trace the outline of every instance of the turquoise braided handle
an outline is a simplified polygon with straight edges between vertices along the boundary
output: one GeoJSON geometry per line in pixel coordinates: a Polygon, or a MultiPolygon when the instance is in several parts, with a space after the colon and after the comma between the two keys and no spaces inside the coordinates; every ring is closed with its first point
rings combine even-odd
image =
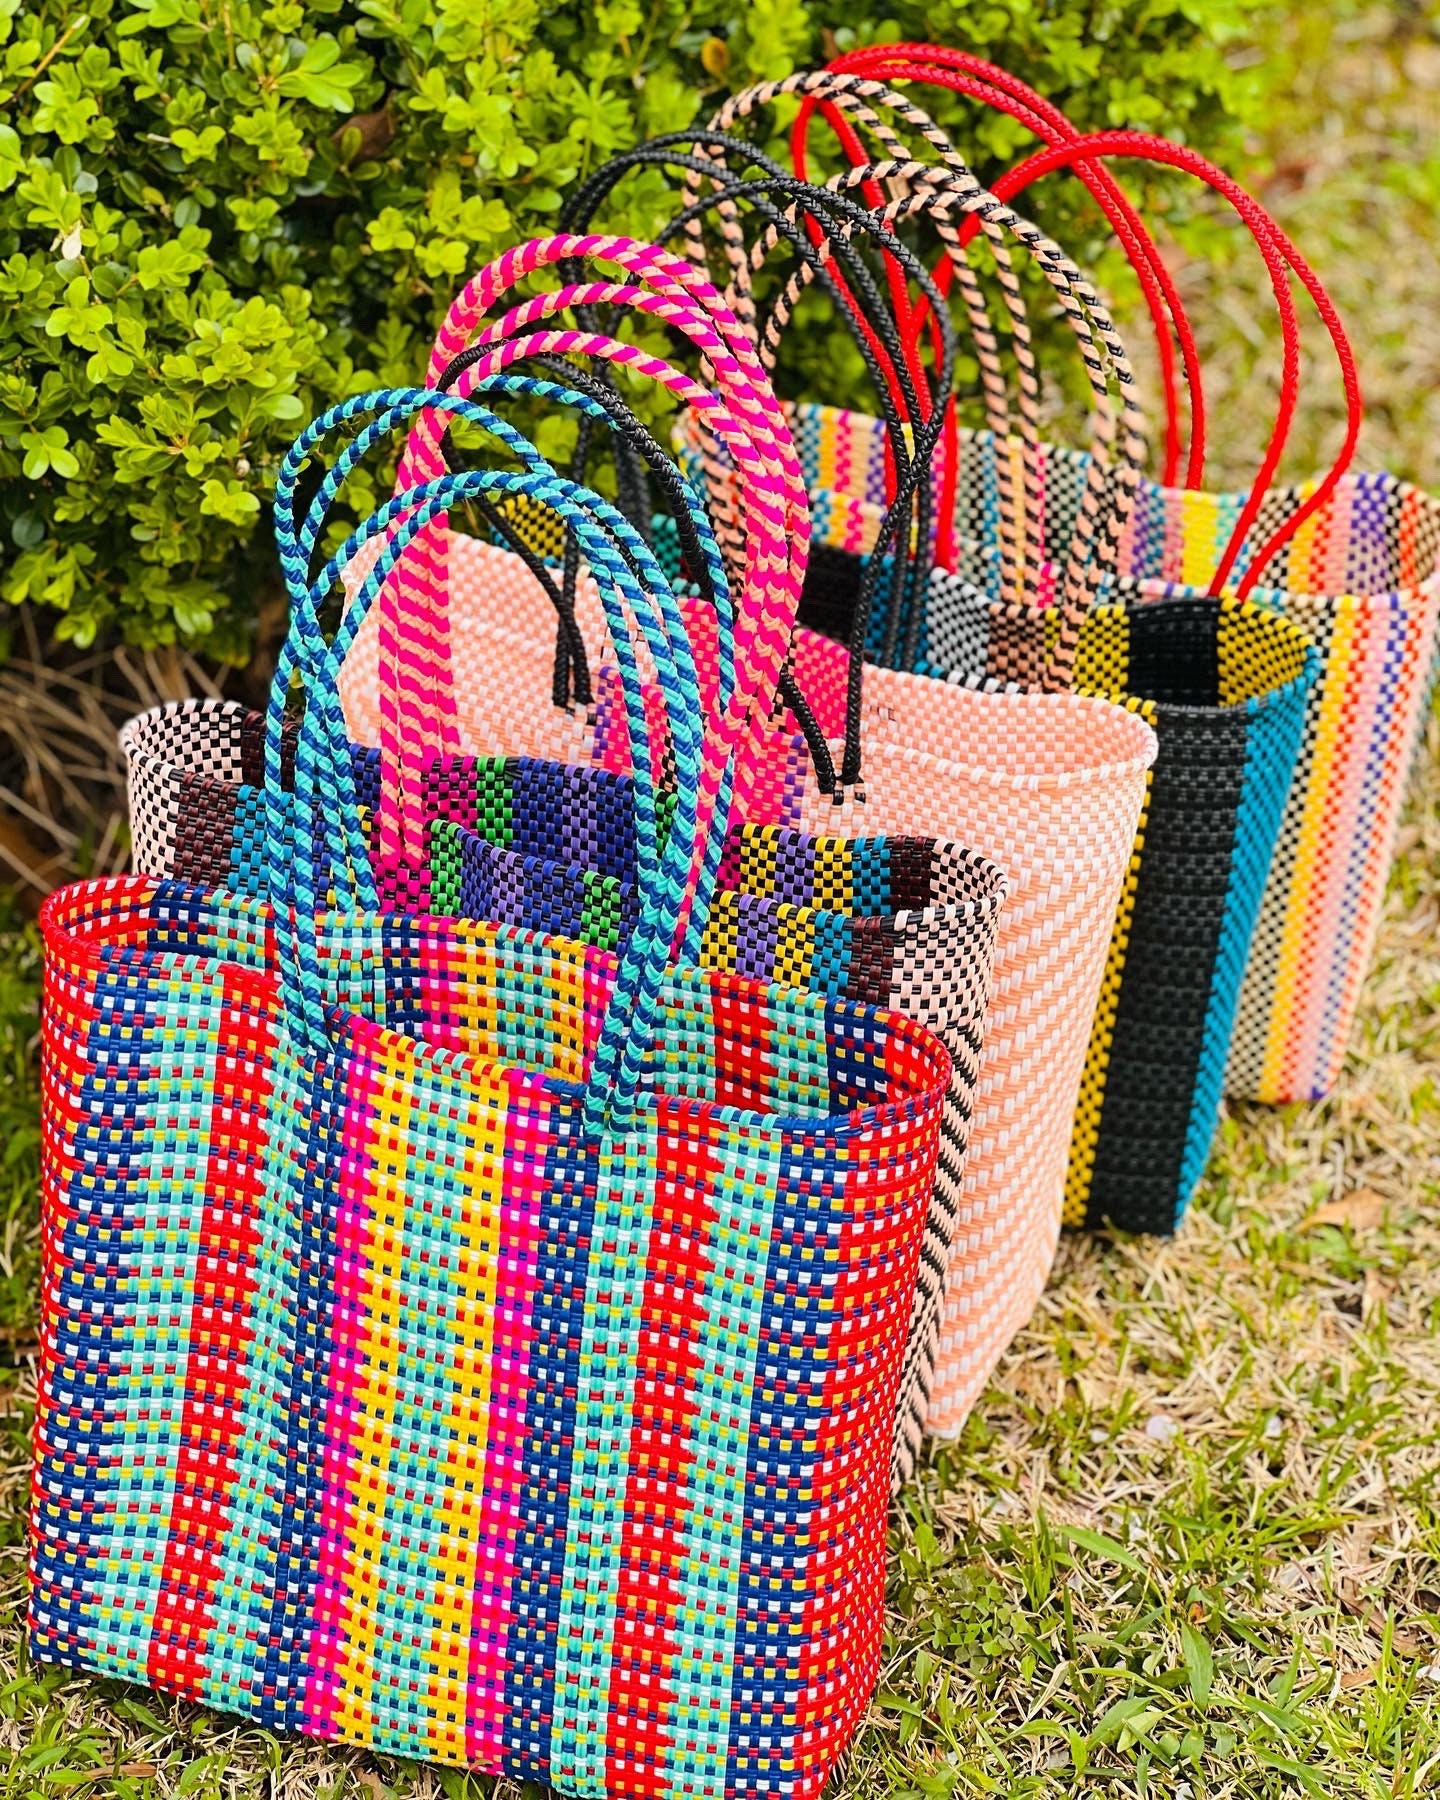
{"type": "MultiPolygon", "coordinates": [[[[297,591],[327,513],[347,475],[382,437],[422,409],[419,395],[431,390],[389,390],[340,403],[307,428],[286,458],[276,485],[275,522],[282,558],[290,558],[297,591]],[[392,402],[349,443],[323,481],[297,537],[294,528],[294,494],[300,467],[324,438],[384,402],[392,402]]],[[[716,603],[720,711],[728,705],[734,685],[734,616],[721,555],[703,504],[692,483],[680,476],[716,603]]],[[[488,376],[473,384],[475,390],[537,397],[569,406],[613,428],[616,420],[599,402],[547,378],[507,372],[488,376]]],[[[695,872],[695,897],[676,958],[697,963],[722,849],[714,833],[706,832],[703,856],[695,872]]],[[[482,426],[535,471],[553,476],[554,472],[530,442],[511,425],[469,399],[469,389],[464,400],[453,398],[444,410],[482,426]]],[[[319,691],[328,695],[326,726],[342,802],[338,816],[353,819],[355,810],[342,804],[351,773],[343,717],[335,696],[324,683],[319,691]]],[[[625,520],[618,547],[643,585],[654,580],[659,571],[648,546],[625,520]]],[[[314,615],[321,596],[313,591],[297,604],[297,615],[304,623],[309,667],[324,659],[324,647],[314,615]]],[[[336,663],[342,662],[358,628],[358,616],[347,616],[332,648],[336,663]]],[[[364,844],[359,836],[347,845],[347,865],[368,870],[364,844]]],[[[731,766],[727,765],[718,814],[728,818],[731,766]]],[[[278,673],[289,681],[291,657],[278,673]]],[[[637,749],[646,750],[643,719],[637,749]]],[[[342,555],[354,555],[353,542],[342,555]]]]}
{"type": "MultiPolygon", "coordinates": [[[[644,743],[643,705],[626,622],[627,610],[644,635],[666,702],[681,785],[665,853],[656,858],[656,797],[646,754],[640,753],[636,774],[637,845],[645,870],[641,928],[621,964],[586,1087],[584,1113],[587,1130],[622,1129],[629,1121],[657,1011],[661,980],[687,887],[697,828],[696,798],[702,749],[699,685],[673,592],[652,557],[642,559],[649,595],[614,548],[625,522],[599,497],[554,475],[476,471],[431,482],[393,498],[354,534],[312,587],[298,573],[298,544],[291,538],[281,562],[296,612],[286,650],[287,668],[305,667],[313,685],[296,755],[293,797],[284,792],[280,777],[280,732],[289,680],[276,676],[267,723],[266,774],[268,821],[276,851],[272,866],[272,893],[279,930],[281,978],[287,1004],[314,1049],[327,1043],[316,929],[315,821],[334,865],[340,867],[358,831],[348,753],[340,770],[332,759],[338,661],[334,648],[318,639],[313,608],[364,543],[384,532],[388,541],[351,608],[352,634],[414,534],[469,493],[524,494],[553,507],[574,525],[597,581],[613,635],[638,746],[644,743]]],[[[447,396],[419,390],[403,394],[402,402],[433,407],[445,405],[447,396]]],[[[361,897],[366,897],[363,864],[356,869],[361,897]]],[[[380,407],[398,397],[380,395],[380,407]]]]}

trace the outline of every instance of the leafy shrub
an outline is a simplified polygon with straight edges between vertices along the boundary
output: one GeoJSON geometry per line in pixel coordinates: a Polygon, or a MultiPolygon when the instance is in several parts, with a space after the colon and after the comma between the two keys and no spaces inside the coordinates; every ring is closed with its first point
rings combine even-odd
{"type": "MultiPolygon", "coordinates": [[[[999,0],[981,5],[900,3],[863,17],[805,0],[693,7],[676,0],[557,4],[528,0],[171,0],[0,0],[0,514],[4,598],[58,611],[57,635],[83,646],[106,632],[147,647],[178,642],[236,660],[248,655],[260,593],[272,584],[266,501],[278,460],[300,420],[342,393],[418,376],[435,322],[464,276],[507,242],[550,229],[565,186],[631,141],[706,117],[725,92],[871,38],[933,37],[993,54],[1061,102],[1082,124],[1156,126],[1222,149],[1257,105],[1258,77],[1229,70],[1223,51],[1264,10],[1235,0],[999,0]]],[[[961,137],[1003,164],[1025,146],[1015,129],[986,117],[961,137]]],[[[666,211],[660,189],[637,184],[629,213],[609,220],[644,232],[666,211]]],[[[1052,183],[1047,223],[1067,228],[1065,184],[1052,183]]]]}

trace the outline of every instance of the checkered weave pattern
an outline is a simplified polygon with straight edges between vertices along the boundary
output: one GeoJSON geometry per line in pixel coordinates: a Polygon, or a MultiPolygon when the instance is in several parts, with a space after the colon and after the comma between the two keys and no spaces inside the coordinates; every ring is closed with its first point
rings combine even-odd
{"type": "MultiPolygon", "coordinates": [[[[963,1181],[999,909],[1006,883],[995,866],[954,844],[921,838],[827,838],[749,825],[730,830],[700,953],[702,966],[903,1011],[933,1029],[952,1055],[952,1073],[896,1422],[894,1477],[897,1486],[911,1475],[919,1452],[930,1396],[944,1294],[952,1291],[972,1314],[985,1318],[1006,1306],[994,1285],[1007,1271],[994,1254],[995,1221],[973,1215],[963,1181]]],[[[614,948],[634,928],[633,872],[593,859],[569,863],[515,851],[446,820],[432,826],[432,897],[438,912],[549,931],[614,948]]]]}
{"type": "MultiPolygon", "coordinates": [[[[1075,666],[1079,688],[1132,706],[1155,727],[1158,747],[1147,803],[1114,929],[1077,1112],[1067,1185],[1065,1221],[1076,1226],[1110,1222],[1130,1230],[1173,1231],[1204,1170],[1217,1117],[1244,966],[1298,752],[1307,696],[1319,662],[1308,639],[1293,622],[1246,601],[1193,596],[1146,604],[1097,606],[1084,620],[1075,666]]],[[[968,664],[953,665],[977,684],[1039,681],[1049,621],[1043,615],[987,601],[961,578],[937,572],[929,587],[934,636],[971,646],[968,664]]]]}
{"type": "Polygon", "coordinates": [[[410,914],[333,919],[321,927],[330,1047],[318,1057],[297,1045],[277,989],[267,907],[254,900],[131,876],[66,889],[46,903],[44,1267],[31,1552],[31,1654],[212,1704],[269,1726],[542,1782],[574,1795],[815,1795],[866,1707],[880,1657],[890,1432],[931,1191],[949,1056],[924,1027],[871,1008],[713,974],[671,974],[632,1127],[599,1141],[582,1130],[579,1091],[614,968],[605,952],[410,914]]]}
{"type": "MultiPolygon", "coordinates": [[[[258,894],[267,891],[266,798],[263,784],[264,716],[231,702],[199,701],[160,706],[128,722],[123,735],[130,771],[135,866],[144,873],[258,894]]],[[[428,819],[452,821],[523,855],[590,864],[608,875],[632,875],[635,821],[630,779],[605,770],[535,758],[454,756],[434,757],[419,770],[419,789],[428,819]]],[[[376,854],[376,874],[397,904],[428,907],[431,897],[428,861],[384,864],[376,854]]],[[[378,747],[350,747],[357,801],[369,822],[375,818],[381,794],[382,762],[378,747]]]]}
{"type": "MultiPolygon", "coordinates": [[[[896,1431],[895,1479],[908,1478],[918,1453],[932,1378],[943,1286],[965,1293],[966,1315],[979,1319],[1010,1311],[1008,1261],[995,1253],[996,1221],[966,1196],[962,1182],[1002,881],[994,866],[954,844],[925,839],[834,839],[737,826],[728,838],[702,952],[704,965],[896,1008],[921,1019],[946,1042],[954,1067],[896,1431]]],[[[636,921],[634,810],[629,777],[530,758],[435,757],[423,770],[422,793],[433,826],[429,867],[393,863],[379,872],[389,903],[573,937],[609,950],[619,947],[636,921]]],[[[262,715],[212,703],[144,714],[127,728],[133,740],[147,735],[173,749],[177,725],[215,766],[239,767],[240,780],[179,779],[173,768],[149,784],[177,797],[168,828],[145,841],[146,872],[260,894],[267,880],[262,715]],[[228,728],[240,749],[227,761],[196,720],[228,728]]],[[[357,799],[372,820],[380,790],[380,752],[357,746],[351,751],[357,799]]],[[[132,769],[154,769],[131,748],[132,769]]]]}
{"type": "MultiPolygon", "coordinates": [[[[1095,607],[1082,624],[1075,664],[1076,687],[1138,710],[1156,730],[1159,750],[1113,935],[1080,1092],[1066,1188],[1065,1223],[1167,1233],[1175,1229],[1205,1167],[1219,1107],[1244,968],[1299,750],[1306,703],[1319,663],[1299,625],[1251,602],[1193,596],[1151,605],[1136,601],[1095,607]]],[[[997,441],[978,433],[962,439],[959,523],[963,570],[933,574],[920,644],[921,671],[979,687],[1041,687],[1056,630],[1055,611],[991,600],[996,544],[981,499],[993,478],[997,441]],[[992,533],[989,545],[976,546],[976,530],[992,533]]],[[[855,502],[875,510],[874,493],[883,491],[883,436],[876,421],[830,410],[795,431],[809,468],[848,472],[860,485],[855,502]]],[[[846,637],[861,563],[857,552],[830,544],[813,557],[801,616],[846,637]]],[[[1059,526],[1063,535],[1079,486],[1060,483],[1059,526]]],[[[815,650],[836,664],[829,687],[843,679],[845,652],[815,650]]],[[[1051,451],[1051,460],[1073,471],[1078,459],[1051,451]]],[[[1050,482],[1038,483],[1040,510],[1051,500],[1050,482]]],[[[816,517],[838,510],[821,497],[816,517]]]]}
{"type": "MultiPolygon", "coordinates": [[[[1344,476],[1330,500],[1305,522],[1268,565],[1250,601],[1293,622],[1314,643],[1319,669],[1308,689],[1295,765],[1244,967],[1223,1085],[1232,1095],[1276,1103],[1322,1098],[1338,1078],[1375,939],[1408,775],[1420,736],[1440,620],[1440,501],[1385,473],[1344,476]]],[[[1146,601],[1200,595],[1239,517],[1247,496],[1142,484],[1120,538],[1119,585],[1111,578],[1101,591],[1132,609],[1146,601]]],[[[867,549],[883,516],[883,438],[878,421],[833,409],[798,407],[791,414],[794,439],[811,490],[835,483],[844,496],[814,495],[815,540],[841,552],[867,549]]],[[[984,593],[994,593],[998,538],[994,438],[962,432],[955,573],[984,593]]],[[[927,666],[973,670],[989,639],[974,605],[955,604],[960,590],[942,585],[928,622],[927,666]]],[[[1084,453],[1046,445],[1038,503],[1046,509],[1045,542],[1064,544],[1084,480],[1084,453]]],[[[819,553],[800,614],[826,633],[845,617],[846,559],[819,553]]],[[[1274,488],[1263,503],[1251,538],[1262,543],[1296,512],[1312,488],[1274,488]]],[[[1246,549],[1233,572],[1238,582],[1250,568],[1246,549]]]]}

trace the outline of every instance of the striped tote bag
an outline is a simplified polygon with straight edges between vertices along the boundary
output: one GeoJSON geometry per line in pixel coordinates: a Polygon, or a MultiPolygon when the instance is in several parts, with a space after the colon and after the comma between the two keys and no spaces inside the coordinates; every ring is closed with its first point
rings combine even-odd
{"type": "Polygon", "coordinates": [[[863,1712],[880,1663],[889,1438],[938,1148],[950,1057],[922,1024],[865,1005],[668,965],[720,850],[699,842],[700,693],[668,585],[653,567],[641,587],[614,545],[625,523],[595,496],[551,476],[476,471],[401,494],[379,517],[392,534],[356,604],[362,616],[412,538],[455,501],[522,495],[563,509],[580,536],[617,633],[630,615],[665,692],[680,784],[663,844],[646,759],[636,765],[637,926],[626,951],[380,907],[343,740],[335,658],[314,625],[338,565],[309,584],[302,560],[284,557],[294,619],[266,722],[267,894],[256,897],[136,875],[63,889],[45,905],[43,1289],[31,1533],[30,1643],[35,1660],[147,1683],[274,1727],[602,1796],[668,1796],[684,1787],[816,1796],[863,1712]],[[308,690],[288,789],[280,777],[289,673],[308,690]]]}

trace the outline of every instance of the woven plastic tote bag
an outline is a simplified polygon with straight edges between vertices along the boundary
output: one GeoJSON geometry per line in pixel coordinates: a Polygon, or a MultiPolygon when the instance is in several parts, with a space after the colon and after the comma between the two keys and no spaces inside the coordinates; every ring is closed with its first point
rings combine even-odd
{"type": "MultiPolygon", "coordinates": [[[[1078,687],[1138,708],[1157,730],[1159,750],[1135,855],[1112,939],[1105,985],[1092,1032],[1067,1178],[1066,1219],[1073,1224],[1109,1222],[1147,1231],[1172,1231],[1203,1172],[1221,1099],[1224,1069],[1245,960],[1293,771],[1315,659],[1298,626],[1246,601],[1198,597],[1156,605],[1090,606],[1081,611],[1071,668],[1078,687]]],[[[936,578],[921,614],[902,635],[910,667],[971,682],[1050,683],[1062,622],[1042,598],[1054,581],[1044,562],[1047,447],[1035,443],[1032,421],[1020,450],[1024,475],[1008,508],[994,507],[989,559],[968,557],[964,575],[936,578]],[[1023,600],[994,598],[1019,588],[1023,600]]],[[[876,423],[829,411],[795,434],[812,463],[850,472],[854,500],[880,503],[888,476],[884,434],[876,423]]],[[[951,166],[935,174],[908,160],[860,166],[841,179],[857,187],[906,194],[884,217],[956,213],[967,190],[973,208],[980,192],[945,147],[951,166]]],[[[820,96],[869,125],[878,96],[853,78],[797,77],[738,96],[726,110],[742,114],[783,92],[820,96]]],[[[1074,283],[1085,309],[1070,311],[1087,369],[1113,360],[1123,395],[1134,385],[1118,339],[1091,292],[1074,283]]],[[[854,587],[858,558],[847,550],[812,561],[810,588],[833,627],[845,611],[842,597],[820,585],[854,587]]],[[[891,655],[902,634],[879,618],[868,634],[868,649],[891,655]]],[[[1118,533],[1092,532],[1099,568],[1113,563],[1118,533]]],[[[817,491],[811,518],[855,520],[817,491]]],[[[1116,499],[1126,498],[1139,479],[1134,467],[1116,487],[1116,499]]],[[[1119,434],[1122,459],[1137,440],[1133,425],[1119,434]]],[[[992,431],[983,446],[993,451],[1008,441],[992,431]]],[[[933,148],[938,135],[919,114],[933,148]]],[[[992,479],[1006,459],[994,455],[992,479]]]]}
{"type": "MultiPolygon", "coordinates": [[[[903,1011],[933,1029],[952,1055],[952,1072],[926,1243],[919,1268],[914,1316],[896,1416],[895,1481],[908,1480],[920,1449],[930,1397],[943,1294],[971,1307],[995,1277],[994,1222],[971,1217],[963,1179],[1003,878],[992,864],[955,844],[920,837],[847,839],[747,826],[731,828],[699,953],[700,965],[903,1011]]],[[[446,819],[432,826],[432,895],[438,911],[561,933],[609,948],[625,942],[637,916],[633,864],[624,833],[613,833],[581,860],[559,861],[499,843],[446,819]]],[[[486,826],[512,843],[534,841],[532,821],[511,815],[486,826]]],[[[1003,1342],[975,1345],[976,1357],[999,1357],[1003,1342]]]]}
{"type": "MultiPolygon", "coordinates": [[[[935,1158],[949,1057],[924,1027],[876,1010],[719,975],[665,970],[695,852],[699,694],[681,641],[646,630],[667,693],[683,784],[663,853],[644,759],[637,784],[641,925],[622,959],[561,940],[374,909],[367,870],[350,852],[360,824],[327,711],[335,663],[313,665],[291,796],[279,785],[280,684],[268,723],[267,788],[276,834],[272,904],[134,876],[67,889],[47,902],[45,1268],[31,1556],[31,1643],[36,1659],[141,1680],[283,1728],[553,1784],[566,1794],[653,1796],[694,1788],[814,1796],[865,1708],[880,1654],[889,1430],[935,1158]],[[309,815],[324,820],[338,906],[316,915],[309,815]]],[[[523,492],[607,521],[603,503],[544,477],[478,473],[406,496],[405,520],[374,572],[449,498],[523,492]]],[[[658,580],[643,595],[592,524],[577,525],[605,597],[671,608],[658,580]]]]}
{"type": "MultiPolygon", "coordinates": [[[[1273,461],[1248,494],[1206,489],[1204,387],[1193,335],[1154,244],[1112,205],[1108,213],[1145,286],[1159,330],[1168,425],[1163,479],[1139,485],[1117,567],[1135,597],[1191,593],[1232,582],[1253,600],[1294,620],[1315,643],[1321,667],[1309,694],[1298,761],[1246,964],[1226,1072],[1227,1092],[1272,1102],[1319,1098],[1339,1075],[1374,943],[1409,770],[1421,735],[1440,610],[1440,501],[1386,473],[1345,473],[1359,418],[1358,387],[1342,331],[1323,289],[1278,226],[1251,200],[1251,207],[1315,303],[1339,351],[1351,418],[1345,445],[1330,476],[1295,487],[1273,487],[1273,461]],[[1181,484],[1179,412],[1170,329],[1184,355],[1191,434],[1181,484]]],[[[1011,75],[943,46],[903,44],[850,53],[833,67],[865,76],[937,83],[1005,110],[1043,138],[1051,150],[1000,179],[996,190],[1009,198],[1051,168],[1068,165],[1093,188],[1114,187],[1099,138],[1075,155],[1076,129],[1011,75]]],[[[1063,453],[1047,460],[1051,492],[1063,495],[1077,477],[1063,453]]],[[[1290,330],[1278,293],[1288,352],[1290,330]]]]}
{"type": "MultiPolygon", "coordinates": [[[[894,1004],[936,1029],[955,1061],[896,1423],[895,1476],[902,1481],[914,1467],[931,1382],[942,1285],[951,1269],[958,1284],[982,1280],[990,1255],[986,1231],[967,1232],[961,1181],[1002,878],[992,866],[956,846],[923,841],[780,840],[770,832],[767,846],[726,844],[734,875],[725,890],[748,877],[743,919],[735,917],[729,892],[718,896],[698,952],[702,965],[755,976],[768,954],[767,976],[838,997],[894,1004]],[[890,917],[848,917],[851,908],[876,909],[890,917]],[[827,907],[798,906],[808,893],[827,907]]],[[[424,904],[437,913],[548,930],[613,949],[636,925],[635,813],[631,779],[608,771],[525,758],[489,759],[436,755],[421,770],[420,792],[433,832],[450,853],[439,860],[441,880],[408,868],[387,886],[393,903],[424,904]]],[[[176,834],[169,874],[259,893],[267,888],[266,794],[259,776],[219,786],[210,835],[188,829],[176,834]]],[[[345,746],[377,876],[387,867],[374,840],[381,796],[379,750],[345,746]]],[[[323,531],[328,499],[367,444],[362,434],[310,507],[302,538],[313,544],[323,531]]],[[[236,711],[236,735],[263,759],[264,718],[236,711]]],[[[445,403],[463,415],[491,416],[452,394],[445,403]]],[[[332,424],[329,414],[309,434],[318,439],[332,424]]],[[[351,409],[341,406],[332,418],[343,425],[351,409]]]]}

